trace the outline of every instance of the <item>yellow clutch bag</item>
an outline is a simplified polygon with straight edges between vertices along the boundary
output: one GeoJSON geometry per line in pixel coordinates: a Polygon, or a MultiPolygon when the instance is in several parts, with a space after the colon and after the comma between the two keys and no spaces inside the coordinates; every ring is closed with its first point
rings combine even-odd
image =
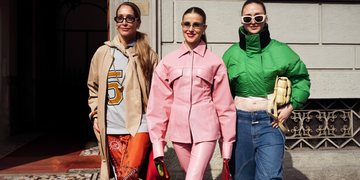
{"type": "Polygon", "coordinates": [[[286,123],[285,122],[285,126],[278,120],[278,116],[277,109],[278,105],[280,107],[284,105],[289,103],[290,99],[291,91],[291,84],[290,80],[286,77],[277,77],[275,82],[274,93],[273,97],[269,103],[268,106],[268,112],[277,123],[281,129],[285,134],[289,132],[289,129],[286,123]],[[272,114],[271,109],[272,105],[273,106],[274,112],[274,114],[272,114]]]}

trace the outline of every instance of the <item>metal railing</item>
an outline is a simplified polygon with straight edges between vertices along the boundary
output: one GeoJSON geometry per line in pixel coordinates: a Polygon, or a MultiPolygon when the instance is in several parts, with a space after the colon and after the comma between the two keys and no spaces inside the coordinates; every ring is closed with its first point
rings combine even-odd
{"type": "MultiPolygon", "coordinates": [[[[359,107],[359,100],[356,101],[352,100],[347,102],[343,100],[334,100],[329,104],[334,105],[336,101],[340,104],[337,105],[343,105],[350,109],[331,109],[337,107],[325,106],[320,104],[323,109],[315,109],[304,110],[307,109],[293,111],[291,116],[287,121],[290,131],[285,138],[287,138],[285,146],[286,150],[303,149],[332,149],[355,148],[360,148],[360,114],[353,110],[359,107]],[[349,102],[353,105],[347,105],[349,102]]],[[[318,102],[317,100],[310,100],[318,102]]]]}

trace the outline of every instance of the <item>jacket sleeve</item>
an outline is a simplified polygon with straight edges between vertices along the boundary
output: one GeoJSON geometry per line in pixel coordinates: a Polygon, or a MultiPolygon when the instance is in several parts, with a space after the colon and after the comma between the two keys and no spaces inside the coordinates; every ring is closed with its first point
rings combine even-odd
{"type": "Polygon", "coordinates": [[[164,147],[166,144],[165,138],[167,130],[171,107],[173,100],[173,95],[172,90],[168,82],[169,81],[166,68],[163,64],[163,59],[156,68],[153,74],[152,82],[148,104],[147,109],[147,119],[149,134],[151,141],[153,145],[153,149],[154,159],[161,156],[164,156],[164,147]]]}
{"type": "Polygon", "coordinates": [[[221,137],[219,141],[222,154],[222,158],[230,159],[231,157],[233,142],[235,141],[236,123],[236,111],[233,99],[230,91],[228,78],[226,68],[224,64],[222,64],[216,73],[213,88],[212,98],[219,118],[221,134],[221,137]]]}
{"type": "Polygon", "coordinates": [[[238,71],[238,66],[237,61],[233,58],[241,56],[237,54],[239,50],[236,48],[234,47],[239,47],[238,43],[232,45],[224,54],[222,58],[222,59],[226,67],[227,71],[229,84],[231,93],[233,98],[235,97],[235,88],[237,83],[236,80],[240,73],[239,69],[238,71]]]}
{"type": "Polygon", "coordinates": [[[304,63],[299,59],[294,65],[289,67],[286,73],[286,76],[290,79],[291,83],[291,93],[290,104],[293,106],[294,110],[301,108],[303,105],[307,100],[310,94],[310,85],[311,85],[308,72],[304,63]]]}
{"type": "Polygon", "coordinates": [[[90,120],[93,121],[94,118],[97,118],[98,102],[98,98],[99,78],[98,73],[99,65],[99,60],[102,56],[103,58],[103,53],[101,53],[104,46],[102,46],[96,51],[91,61],[88,77],[87,85],[89,90],[89,93],[88,104],[91,110],[90,114],[89,115],[90,120]]]}

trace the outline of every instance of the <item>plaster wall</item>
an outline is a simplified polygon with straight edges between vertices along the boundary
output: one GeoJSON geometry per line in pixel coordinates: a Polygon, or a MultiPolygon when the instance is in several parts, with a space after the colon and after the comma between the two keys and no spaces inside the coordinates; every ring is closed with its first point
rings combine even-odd
{"type": "MultiPolygon", "coordinates": [[[[310,98],[327,98],[331,99],[342,98],[359,98],[360,94],[355,90],[360,89],[360,81],[359,77],[360,69],[360,30],[360,19],[355,17],[360,16],[360,4],[318,3],[310,2],[312,3],[265,3],[267,9],[268,21],[271,38],[288,44],[297,53],[307,66],[310,73],[310,77],[312,82],[310,98]]],[[[208,43],[208,49],[221,56],[233,44],[239,41],[238,30],[240,26],[241,8],[245,1],[214,1],[216,0],[206,1],[162,0],[161,5],[162,15],[161,50],[161,57],[177,49],[180,45],[184,38],[181,31],[181,20],[183,12],[188,8],[192,6],[197,6],[202,8],[206,12],[208,29],[206,31],[208,43]]]]}

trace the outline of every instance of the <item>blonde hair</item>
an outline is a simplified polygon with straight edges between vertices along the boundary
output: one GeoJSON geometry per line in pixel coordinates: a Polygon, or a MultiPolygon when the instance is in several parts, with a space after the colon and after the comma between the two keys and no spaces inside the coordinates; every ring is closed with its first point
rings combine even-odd
{"type": "Polygon", "coordinates": [[[135,48],[138,54],[138,57],[140,61],[140,66],[141,68],[146,81],[149,85],[152,77],[153,67],[150,57],[150,54],[152,50],[148,43],[146,38],[146,34],[137,31],[136,34],[136,39],[137,37],[135,48]]]}

